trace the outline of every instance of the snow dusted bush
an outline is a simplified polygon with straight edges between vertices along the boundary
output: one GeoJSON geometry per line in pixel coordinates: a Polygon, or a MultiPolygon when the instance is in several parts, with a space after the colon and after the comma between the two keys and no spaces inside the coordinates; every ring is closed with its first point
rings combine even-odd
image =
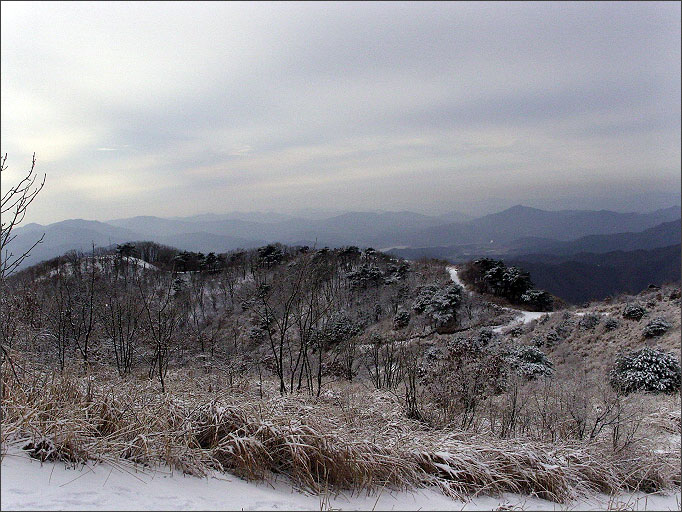
{"type": "Polygon", "coordinates": [[[264,340],[266,336],[267,332],[263,327],[259,326],[254,326],[249,329],[248,334],[248,338],[252,340],[257,341],[264,340]]]}
{"type": "Polygon", "coordinates": [[[259,259],[269,267],[278,264],[283,260],[285,255],[282,247],[278,244],[271,244],[258,248],[258,255],[259,259]]]}
{"type": "Polygon", "coordinates": [[[665,318],[661,317],[657,317],[650,321],[645,327],[643,333],[645,337],[653,337],[660,336],[669,330],[672,326],[665,318]]]}
{"type": "Polygon", "coordinates": [[[386,277],[384,280],[385,284],[392,284],[397,282],[405,278],[409,270],[409,263],[406,261],[402,261],[398,263],[389,263],[386,270],[386,277]]]}
{"type": "Polygon", "coordinates": [[[572,332],[575,325],[573,321],[569,319],[564,319],[556,326],[554,330],[556,334],[560,340],[566,339],[572,332]]]}
{"type": "Polygon", "coordinates": [[[393,324],[395,329],[401,329],[407,327],[409,323],[410,319],[410,315],[409,311],[404,310],[400,309],[396,314],[393,319],[393,324]]]}
{"type": "Polygon", "coordinates": [[[490,343],[481,335],[474,337],[456,336],[439,349],[428,353],[421,372],[421,383],[428,391],[437,407],[448,421],[458,416],[461,429],[470,427],[476,416],[480,403],[484,397],[501,393],[506,387],[508,367],[497,344],[490,343]]]}
{"type": "Polygon", "coordinates": [[[601,315],[597,314],[586,314],[579,320],[579,325],[580,329],[585,330],[589,330],[593,329],[600,323],[601,319],[601,315]]]}
{"type": "Polygon", "coordinates": [[[328,347],[350,339],[364,331],[362,323],[354,320],[346,314],[342,312],[337,314],[328,322],[324,328],[316,332],[314,336],[317,340],[321,342],[323,346],[328,347]]]}
{"type": "Polygon", "coordinates": [[[547,333],[545,341],[548,347],[551,347],[555,345],[560,342],[562,338],[561,337],[556,331],[553,330],[547,333]]]}
{"type": "Polygon", "coordinates": [[[480,329],[477,337],[482,346],[486,346],[495,339],[495,333],[491,327],[484,327],[480,329]]]}
{"type": "Polygon", "coordinates": [[[615,329],[619,327],[620,324],[617,319],[613,318],[609,318],[605,321],[604,326],[604,328],[609,331],[615,330],[615,329]]]}
{"type": "Polygon", "coordinates": [[[504,358],[514,371],[518,374],[529,379],[533,379],[539,376],[551,376],[553,372],[553,365],[544,353],[536,347],[532,346],[517,345],[509,348],[504,358]]]}
{"type": "Polygon", "coordinates": [[[643,317],[647,310],[640,304],[627,304],[624,309],[622,315],[624,318],[638,321],[643,317]]]}
{"type": "Polygon", "coordinates": [[[519,337],[519,336],[523,335],[524,331],[523,327],[521,326],[515,326],[510,329],[508,334],[513,338],[519,337]]]}
{"type": "Polygon", "coordinates": [[[358,289],[365,289],[371,285],[377,286],[382,282],[384,277],[382,271],[375,264],[364,263],[356,269],[347,273],[346,276],[350,282],[352,287],[358,289]]]}
{"type": "Polygon", "coordinates": [[[673,393],[679,390],[682,377],[682,371],[678,359],[671,353],[646,347],[636,351],[628,351],[618,357],[613,368],[610,372],[610,381],[613,388],[622,393],[626,394],[636,391],[645,391],[655,393],[673,393]]]}
{"type": "Polygon", "coordinates": [[[543,290],[532,289],[525,292],[520,299],[521,303],[528,305],[539,311],[551,311],[553,307],[553,298],[549,293],[543,290]]]}
{"type": "Polygon", "coordinates": [[[447,325],[456,320],[456,311],[461,303],[462,297],[462,288],[456,284],[451,284],[445,287],[441,287],[437,285],[428,285],[421,288],[417,297],[413,305],[413,310],[418,313],[427,315],[435,324],[438,327],[447,325]]]}

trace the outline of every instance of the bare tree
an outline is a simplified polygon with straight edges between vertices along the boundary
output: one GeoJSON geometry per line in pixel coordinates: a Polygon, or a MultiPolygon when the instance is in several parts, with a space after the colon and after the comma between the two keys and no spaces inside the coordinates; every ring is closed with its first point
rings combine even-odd
{"type": "Polygon", "coordinates": [[[266,333],[275,362],[275,368],[280,384],[280,392],[283,396],[287,391],[285,376],[285,347],[290,348],[289,344],[290,332],[295,325],[294,313],[298,299],[303,290],[303,286],[308,268],[307,262],[303,260],[285,268],[276,270],[269,283],[267,282],[269,269],[260,268],[252,271],[257,286],[256,291],[256,301],[258,306],[255,311],[266,333]]]}
{"type": "Polygon", "coordinates": [[[168,367],[172,342],[178,323],[178,310],[172,299],[173,272],[164,290],[157,289],[157,294],[146,293],[140,281],[138,286],[147,321],[147,326],[154,346],[154,350],[149,371],[149,377],[153,379],[155,372],[161,385],[162,393],[165,393],[165,379],[168,367]]]}
{"type": "Polygon", "coordinates": [[[133,290],[137,283],[137,268],[115,263],[123,263],[122,258],[120,262],[113,260],[106,266],[108,281],[108,286],[103,288],[104,302],[98,309],[99,320],[107,337],[111,342],[114,353],[116,365],[120,375],[125,375],[131,372],[137,337],[142,325],[142,315],[144,310],[133,290]]]}
{"type": "MultiPolygon", "coordinates": [[[[3,194],[0,201],[0,212],[2,219],[0,233],[0,280],[3,280],[14,272],[35,246],[42,242],[44,234],[28,249],[17,255],[9,251],[9,244],[17,235],[12,235],[12,231],[23,221],[28,207],[42,189],[45,183],[46,175],[43,176],[42,181],[38,181],[38,176],[35,172],[36,159],[34,153],[31,167],[27,174],[20,180],[18,184],[12,187],[3,194]]],[[[8,167],[6,166],[7,154],[0,158],[0,172],[4,174],[8,167]]]]}

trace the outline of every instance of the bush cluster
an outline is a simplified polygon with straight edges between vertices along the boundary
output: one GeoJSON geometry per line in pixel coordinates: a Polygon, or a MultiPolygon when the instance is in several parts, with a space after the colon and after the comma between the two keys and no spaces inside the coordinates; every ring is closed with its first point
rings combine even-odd
{"type": "Polygon", "coordinates": [[[658,349],[646,347],[636,351],[629,351],[622,354],[617,358],[614,366],[609,375],[612,387],[619,392],[625,394],[637,391],[645,391],[655,393],[673,393],[679,390],[682,377],[682,371],[679,360],[672,354],[658,349]]]}
{"type": "Polygon", "coordinates": [[[433,284],[425,286],[421,288],[413,305],[413,310],[418,313],[427,315],[434,323],[437,327],[444,326],[456,321],[457,309],[462,301],[462,288],[456,284],[451,284],[445,287],[433,284]]]}
{"type": "Polygon", "coordinates": [[[618,328],[620,324],[617,319],[613,318],[608,318],[604,323],[604,327],[607,331],[611,331],[616,329],[618,328]]]}
{"type": "Polygon", "coordinates": [[[551,376],[553,372],[553,364],[541,350],[534,346],[516,345],[508,348],[507,352],[504,359],[517,374],[531,380],[541,376],[551,376]]]}
{"type": "Polygon", "coordinates": [[[672,326],[665,318],[661,317],[657,317],[650,321],[644,328],[643,333],[645,337],[653,337],[660,336],[669,330],[672,326]]]}
{"type": "Polygon", "coordinates": [[[585,330],[589,330],[593,329],[600,323],[601,319],[601,315],[597,314],[586,314],[579,320],[579,325],[580,329],[585,330]]]}
{"type": "Polygon", "coordinates": [[[555,330],[551,330],[553,331],[548,332],[545,339],[546,344],[548,347],[552,347],[558,343],[562,340],[562,338],[555,330]]]}
{"type": "Polygon", "coordinates": [[[627,304],[624,309],[622,315],[624,318],[639,321],[647,312],[645,308],[640,304],[627,304]]]}

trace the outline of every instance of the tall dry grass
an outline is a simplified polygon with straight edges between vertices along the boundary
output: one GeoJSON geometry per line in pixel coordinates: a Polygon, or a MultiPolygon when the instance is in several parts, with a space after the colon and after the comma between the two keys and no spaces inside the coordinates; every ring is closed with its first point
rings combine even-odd
{"type": "Polygon", "coordinates": [[[261,400],[247,382],[239,389],[216,392],[216,384],[178,372],[168,380],[171,392],[161,395],[145,380],[78,376],[76,369],[59,374],[36,370],[19,373],[20,383],[8,368],[2,367],[2,448],[17,444],[42,460],[61,460],[74,465],[90,460],[150,466],[165,464],[179,471],[200,476],[214,470],[231,472],[248,479],[267,479],[279,474],[288,476],[299,487],[323,494],[327,489],[374,492],[386,487],[404,489],[433,485],[451,497],[508,492],[531,494],[560,503],[598,491],[612,494],[627,490],[654,491],[680,484],[679,455],[658,454],[644,446],[616,455],[599,445],[577,444],[548,444],[519,440],[498,440],[428,427],[401,415],[399,403],[389,394],[368,391],[359,386],[331,390],[318,399],[297,396],[281,397],[272,392],[261,400]]]}

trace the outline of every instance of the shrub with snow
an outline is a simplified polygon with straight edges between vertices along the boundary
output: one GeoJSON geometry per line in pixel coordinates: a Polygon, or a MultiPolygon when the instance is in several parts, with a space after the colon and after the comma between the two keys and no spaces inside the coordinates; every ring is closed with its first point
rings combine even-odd
{"type": "Polygon", "coordinates": [[[273,265],[279,264],[284,258],[285,254],[282,248],[279,244],[270,244],[265,246],[258,248],[258,255],[259,259],[269,267],[273,265]]]}
{"type": "Polygon", "coordinates": [[[504,358],[509,365],[516,373],[529,379],[533,379],[540,376],[551,376],[553,372],[553,365],[544,353],[536,347],[532,346],[517,345],[509,348],[504,358]]]}
{"type": "Polygon", "coordinates": [[[660,336],[669,330],[672,326],[665,318],[661,317],[657,317],[650,321],[645,327],[643,333],[645,337],[653,337],[660,336]]]}
{"type": "Polygon", "coordinates": [[[479,331],[478,338],[479,342],[484,346],[485,346],[494,338],[495,334],[491,327],[484,327],[479,331]]]}
{"type": "Polygon", "coordinates": [[[317,341],[321,342],[323,346],[328,347],[346,341],[363,332],[364,328],[362,322],[353,319],[343,312],[335,314],[322,329],[315,332],[313,336],[317,341]]]}
{"type": "Polygon", "coordinates": [[[553,329],[560,340],[566,339],[572,332],[575,325],[573,321],[568,319],[564,319],[553,329]]]}
{"type": "Polygon", "coordinates": [[[554,346],[562,340],[562,337],[554,330],[552,330],[547,333],[545,341],[547,346],[550,347],[554,346]]]}
{"type": "Polygon", "coordinates": [[[647,310],[640,304],[627,304],[624,309],[622,315],[624,318],[638,321],[643,317],[647,310]]]}
{"type": "Polygon", "coordinates": [[[580,329],[585,330],[590,330],[595,328],[599,324],[601,320],[601,316],[598,314],[586,314],[579,320],[579,325],[580,329]]]}
{"type": "Polygon", "coordinates": [[[618,391],[625,394],[637,391],[645,391],[655,393],[671,393],[679,391],[682,378],[682,371],[679,360],[671,353],[646,347],[636,351],[628,351],[618,357],[613,368],[609,374],[612,387],[618,391]]]}
{"type": "Polygon", "coordinates": [[[619,327],[619,323],[617,319],[613,318],[609,318],[605,321],[604,326],[604,328],[608,331],[610,331],[614,330],[619,327]]]}
{"type": "Polygon", "coordinates": [[[515,326],[510,329],[508,334],[513,338],[519,337],[519,336],[523,335],[524,331],[523,327],[521,326],[515,326]]]}
{"type": "Polygon", "coordinates": [[[248,334],[248,338],[252,340],[259,341],[265,339],[267,332],[263,327],[259,326],[254,326],[249,329],[248,334]]]}
{"type": "Polygon", "coordinates": [[[367,289],[370,285],[377,286],[383,281],[384,276],[380,268],[374,264],[364,263],[346,274],[346,276],[350,282],[352,287],[358,289],[367,289]]]}
{"type": "Polygon", "coordinates": [[[486,342],[478,336],[474,337],[456,336],[439,348],[428,351],[421,375],[421,383],[433,397],[435,404],[446,413],[452,406],[461,413],[460,419],[462,427],[466,427],[483,396],[499,394],[505,389],[508,377],[508,366],[498,345],[486,342]]]}
{"type": "Polygon", "coordinates": [[[521,303],[531,306],[534,309],[538,311],[551,311],[553,307],[553,298],[549,293],[543,290],[531,289],[522,294],[520,298],[521,303]]]}
{"type": "Polygon", "coordinates": [[[413,310],[418,313],[427,315],[437,326],[444,326],[456,320],[456,312],[461,302],[462,288],[456,284],[452,284],[445,287],[441,287],[437,285],[429,285],[422,287],[413,305],[413,310]]]}

